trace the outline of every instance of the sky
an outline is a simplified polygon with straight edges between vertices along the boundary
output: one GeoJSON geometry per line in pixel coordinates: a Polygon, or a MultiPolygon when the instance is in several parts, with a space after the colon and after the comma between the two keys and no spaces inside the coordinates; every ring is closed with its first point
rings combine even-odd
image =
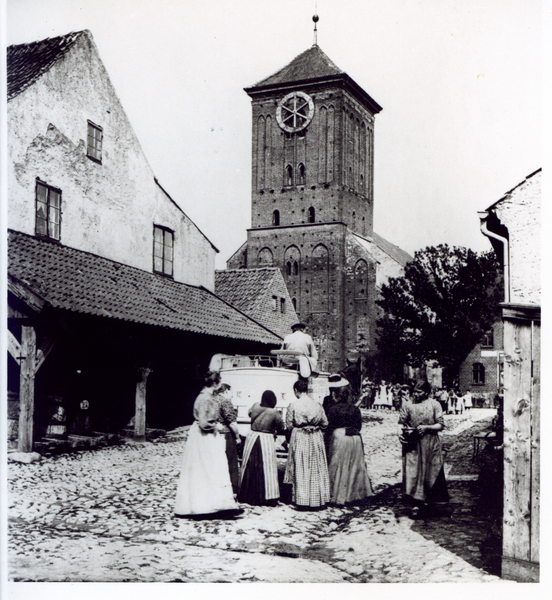
{"type": "Polygon", "coordinates": [[[442,243],[473,248],[478,251],[492,249],[488,240],[480,233],[477,211],[484,210],[542,165],[542,11],[540,0],[281,0],[272,3],[263,0],[147,0],[8,0],[6,4],[6,36],[8,44],[25,43],[89,28],[112,81],[156,177],[174,199],[220,251],[215,266],[224,269],[226,261],[246,239],[246,229],[250,226],[251,184],[251,101],[243,90],[280,69],[313,44],[313,13],[319,14],[318,43],[321,49],[383,107],[375,122],[374,228],[377,233],[412,254],[416,250],[442,243]]]}

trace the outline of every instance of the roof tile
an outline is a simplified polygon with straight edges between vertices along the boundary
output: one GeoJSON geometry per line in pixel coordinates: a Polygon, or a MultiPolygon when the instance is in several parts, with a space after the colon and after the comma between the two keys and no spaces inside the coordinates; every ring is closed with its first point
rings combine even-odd
{"type": "Polygon", "coordinates": [[[208,335],[273,344],[282,343],[279,337],[229,305],[213,293],[206,289],[176,282],[171,279],[95,255],[37,238],[20,232],[10,231],[8,245],[8,274],[30,289],[53,307],[83,314],[101,316],[131,322],[208,335]]]}

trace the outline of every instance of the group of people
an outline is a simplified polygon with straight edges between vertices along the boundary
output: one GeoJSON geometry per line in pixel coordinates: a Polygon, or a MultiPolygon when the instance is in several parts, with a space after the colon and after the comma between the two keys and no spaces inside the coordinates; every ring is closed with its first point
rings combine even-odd
{"type": "MultiPolygon", "coordinates": [[[[260,401],[250,408],[251,428],[244,443],[241,466],[238,466],[238,447],[242,443],[236,423],[236,412],[232,404],[230,386],[220,383],[219,372],[207,372],[205,386],[194,403],[194,420],[185,446],[174,511],[177,517],[202,518],[234,516],[243,511],[237,503],[274,506],[280,498],[275,438],[280,434],[285,434],[288,446],[288,455],[283,482],[291,485],[291,500],[298,510],[320,510],[329,504],[343,505],[360,501],[374,495],[367,470],[361,433],[362,419],[360,408],[353,402],[346,388],[348,382],[338,375],[329,378],[330,393],[322,405],[308,395],[308,380],[300,376],[294,385],[295,400],[290,403],[284,421],[276,406],[276,395],[271,391],[265,390],[260,401]]],[[[399,422],[403,427],[400,439],[403,449],[403,493],[414,503],[413,514],[417,514],[426,504],[448,500],[438,433],[444,426],[443,411],[439,402],[430,396],[431,388],[427,382],[417,382],[408,402],[403,402],[400,409],[399,422]]]]}

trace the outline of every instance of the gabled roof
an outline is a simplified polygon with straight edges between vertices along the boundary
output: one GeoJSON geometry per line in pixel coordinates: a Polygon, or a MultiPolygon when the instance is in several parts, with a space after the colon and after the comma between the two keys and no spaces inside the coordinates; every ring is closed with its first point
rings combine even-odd
{"type": "Polygon", "coordinates": [[[373,232],[371,237],[365,238],[357,234],[352,234],[355,240],[368,250],[371,251],[370,245],[373,244],[396,262],[403,267],[409,262],[413,261],[413,257],[399,247],[386,240],[376,233],[373,232]]]}
{"type": "Polygon", "coordinates": [[[90,31],[85,30],[78,32],[72,32],[68,34],[31,43],[8,46],[7,51],[7,80],[8,100],[12,99],[30,86],[71,48],[79,37],[85,33],[91,37],[90,31]]]}
{"type": "Polygon", "coordinates": [[[297,322],[298,318],[294,309],[280,269],[276,267],[263,267],[265,268],[247,269],[219,270],[215,272],[215,293],[227,302],[253,318],[282,337],[290,333],[291,325],[297,322]],[[275,311],[272,302],[272,295],[286,299],[285,312],[281,313],[278,299],[275,311]]]}
{"type": "Polygon", "coordinates": [[[326,54],[320,49],[318,45],[314,45],[296,57],[287,65],[271,76],[259,82],[251,87],[258,87],[304,80],[309,79],[337,75],[344,74],[344,72],[336,66],[326,54]]]}
{"type": "Polygon", "coordinates": [[[8,275],[44,301],[53,308],[140,324],[149,325],[181,331],[270,344],[281,344],[281,338],[232,307],[205,288],[188,285],[95,255],[34,237],[20,232],[10,231],[8,245],[8,275]]]}

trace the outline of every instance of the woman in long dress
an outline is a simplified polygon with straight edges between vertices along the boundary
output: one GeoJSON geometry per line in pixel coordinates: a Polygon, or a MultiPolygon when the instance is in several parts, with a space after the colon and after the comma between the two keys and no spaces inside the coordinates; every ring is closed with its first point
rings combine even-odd
{"type": "Polygon", "coordinates": [[[230,384],[223,383],[217,388],[215,398],[219,404],[219,409],[220,413],[217,422],[221,424],[222,428],[220,432],[224,435],[226,440],[225,449],[234,496],[238,495],[239,482],[238,447],[242,444],[237,423],[237,411],[231,400],[232,394],[230,384]]]}
{"type": "Polygon", "coordinates": [[[328,414],[329,451],[328,458],[331,496],[330,502],[339,505],[343,505],[370,497],[373,493],[365,462],[363,444],[360,432],[362,425],[362,416],[359,408],[349,403],[347,394],[341,394],[336,404],[329,409],[328,414]]]}
{"type": "Polygon", "coordinates": [[[427,508],[431,503],[448,501],[448,493],[445,479],[441,443],[438,433],[444,428],[444,420],[442,408],[438,401],[428,397],[431,389],[428,382],[421,381],[416,384],[413,394],[413,402],[403,405],[400,414],[399,423],[405,426],[401,439],[403,451],[403,494],[414,503],[413,516],[418,516],[421,508],[427,508]]]}
{"type": "Polygon", "coordinates": [[[326,415],[321,405],[307,395],[308,387],[308,380],[300,379],[293,384],[296,400],[290,403],[286,415],[286,429],[291,432],[284,482],[292,484],[292,502],[299,508],[307,509],[312,508],[317,509],[325,507],[330,498],[330,491],[328,470],[322,430],[326,428],[328,423],[326,415]]]}
{"type": "Polygon", "coordinates": [[[275,408],[277,400],[275,394],[268,389],[262,396],[261,403],[255,403],[248,412],[251,419],[251,429],[246,439],[240,475],[240,489],[238,498],[240,502],[255,505],[276,505],[280,496],[275,445],[274,439],[276,434],[283,431],[285,427],[281,415],[275,408]]]}
{"type": "Polygon", "coordinates": [[[219,403],[215,400],[214,395],[220,382],[220,374],[209,371],[205,377],[205,386],[194,403],[194,422],[190,428],[184,451],[181,472],[177,490],[174,512],[176,517],[227,517],[243,512],[237,505],[234,499],[225,450],[226,437],[219,432],[223,428],[218,421],[220,414],[219,403]]]}

